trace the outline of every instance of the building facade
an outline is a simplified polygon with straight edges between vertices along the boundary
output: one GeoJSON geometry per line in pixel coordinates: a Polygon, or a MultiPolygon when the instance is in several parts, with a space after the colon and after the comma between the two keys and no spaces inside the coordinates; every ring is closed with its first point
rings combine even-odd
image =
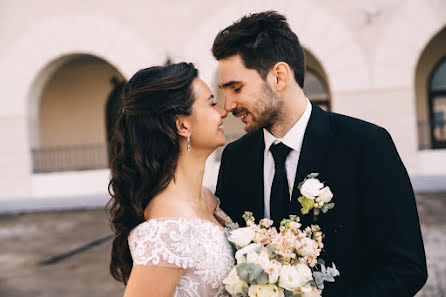
{"type": "MultiPolygon", "coordinates": [[[[325,109],[370,121],[387,129],[392,136],[403,161],[416,186],[421,190],[446,187],[446,0],[352,0],[334,1],[312,0],[245,1],[165,0],[161,5],[155,1],[41,1],[37,2],[2,0],[0,6],[0,81],[1,88],[0,129],[3,136],[0,148],[0,209],[26,208],[62,205],[80,206],[93,204],[102,205],[107,199],[110,129],[119,106],[119,87],[139,69],[169,62],[191,61],[199,68],[201,78],[207,82],[222,104],[223,98],[217,87],[217,64],[210,50],[214,38],[219,31],[245,14],[273,9],[286,15],[293,30],[298,36],[306,51],[307,67],[305,91],[307,96],[325,109]]],[[[215,186],[221,148],[208,159],[204,185],[215,186]]],[[[229,115],[224,124],[228,140],[233,140],[244,134],[242,124],[229,115]]]]}

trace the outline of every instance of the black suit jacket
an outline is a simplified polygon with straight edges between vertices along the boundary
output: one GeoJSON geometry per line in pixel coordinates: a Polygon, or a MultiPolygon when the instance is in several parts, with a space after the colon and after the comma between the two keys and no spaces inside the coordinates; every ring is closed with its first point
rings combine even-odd
{"type": "MultiPolygon", "coordinates": [[[[328,264],[335,263],[341,275],[337,277],[335,283],[327,283],[323,296],[336,297],[372,296],[381,297],[413,296],[426,283],[427,275],[425,255],[413,190],[408,175],[391,138],[386,130],[370,123],[338,114],[326,112],[314,104],[304,137],[295,179],[291,209],[282,214],[284,218],[291,214],[299,215],[304,227],[312,223],[312,214],[302,215],[297,198],[301,195],[297,186],[308,174],[314,172],[320,173],[318,178],[329,186],[334,195],[335,207],[324,214],[320,214],[317,221],[326,235],[323,241],[325,246],[321,256],[328,264]]],[[[258,221],[264,214],[263,167],[264,145],[263,130],[254,134],[246,135],[226,147],[223,153],[219,172],[216,194],[221,200],[221,208],[244,227],[242,216],[245,210],[251,210],[258,221]]]]}

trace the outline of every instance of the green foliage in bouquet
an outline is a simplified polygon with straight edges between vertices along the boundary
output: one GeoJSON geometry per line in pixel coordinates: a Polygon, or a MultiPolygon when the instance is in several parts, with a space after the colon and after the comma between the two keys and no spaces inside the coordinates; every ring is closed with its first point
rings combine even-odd
{"type": "Polygon", "coordinates": [[[268,282],[268,274],[263,270],[261,266],[257,264],[247,263],[244,263],[237,265],[236,269],[238,275],[240,279],[245,281],[249,283],[249,284],[260,285],[266,285],[268,282]]]}
{"type": "Polygon", "coordinates": [[[340,275],[340,274],[336,267],[334,263],[332,263],[332,267],[325,267],[325,262],[321,259],[319,259],[320,271],[313,271],[313,273],[314,281],[309,282],[311,285],[316,287],[321,290],[325,289],[324,288],[324,281],[331,282],[335,282],[334,276],[335,277],[340,275]]]}

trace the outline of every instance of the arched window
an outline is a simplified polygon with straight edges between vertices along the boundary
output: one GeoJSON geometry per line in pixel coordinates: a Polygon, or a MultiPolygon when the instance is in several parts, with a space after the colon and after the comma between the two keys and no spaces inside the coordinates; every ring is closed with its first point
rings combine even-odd
{"type": "Polygon", "coordinates": [[[446,148],[446,56],[434,67],[429,80],[428,91],[430,115],[432,148],[446,148]]]}
{"type": "Polygon", "coordinates": [[[324,80],[320,76],[317,72],[310,68],[306,68],[304,87],[304,92],[309,99],[310,99],[320,107],[326,111],[330,111],[330,100],[328,91],[324,80]]]}
{"type": "Polygon", "coordinates": [[[110,100],[107,106],[107,96],[116,97],[119,82],[124,81],[123,77],[115,67],[106,61],[98,57],[86,54],[75,54],[62,57],[50,63],[46,69],[52,69],[39,74],[46,77],[34,99],[36,103],[36,123],[38,128],[33,131],[36,141],[32,147],[33,165],[33,173],[103,169],[109,167],[108,156],[108,145],[109,131],[115,117],[117,106],[121,103],[116,99],[110,100]],[[116,85],[110,83],[111,77],[116,77],[116,85]]]}

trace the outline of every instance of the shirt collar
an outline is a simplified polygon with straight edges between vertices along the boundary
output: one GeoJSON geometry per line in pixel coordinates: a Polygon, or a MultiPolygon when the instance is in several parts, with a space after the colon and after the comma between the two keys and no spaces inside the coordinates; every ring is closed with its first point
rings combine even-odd
{"type": "Polygon", "coordinates": [[[269,151],[271,145],[281,142],[297,152],[300,152],[302,144],[305,131],[311,114],[312,108],[311,102],[307,98],[307,103],[305,111],[299,119],[286,134],[283,138],[277,138],[273,135],[266,129],[263,129],[264,133],[265,150],[269,151]]]}

